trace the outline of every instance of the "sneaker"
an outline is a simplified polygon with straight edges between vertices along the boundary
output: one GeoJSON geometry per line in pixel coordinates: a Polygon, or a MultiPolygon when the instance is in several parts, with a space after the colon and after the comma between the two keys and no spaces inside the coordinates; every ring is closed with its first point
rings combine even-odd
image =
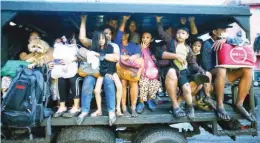
{"type": "Polygon", "coordinates": [[[138,103],[138,104],[136,108],[136,112],[139,114],[143,113],[145,108],[145,107],[144,103],[138,103]]]}
{"type": "Polygon", "coordinates": [[[155,111],[156,107],[156,104],[151,100],[147,100],[148,109],[151,111],[155,111]]]}

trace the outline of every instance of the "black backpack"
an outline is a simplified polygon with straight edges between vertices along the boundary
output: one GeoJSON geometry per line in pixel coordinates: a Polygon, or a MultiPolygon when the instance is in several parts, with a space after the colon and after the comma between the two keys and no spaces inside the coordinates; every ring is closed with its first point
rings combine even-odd
{"type": "Polygon", "coordinates": [[[47,102],[49,98],[50,93],[49,86],[49,75],[44,79],[44,72],[43,68],[29,69],[22,66],[18,68],[16,77],[12,81],[4,98],[2,104],[2,112],[1,110],[2,123],[4,126],[13,127],[32,127],[37,125],[43,120],[44,116],[44,108],[47,107],[47,102]],[[45,105],[43,104],[46,99],[45,105]]]}

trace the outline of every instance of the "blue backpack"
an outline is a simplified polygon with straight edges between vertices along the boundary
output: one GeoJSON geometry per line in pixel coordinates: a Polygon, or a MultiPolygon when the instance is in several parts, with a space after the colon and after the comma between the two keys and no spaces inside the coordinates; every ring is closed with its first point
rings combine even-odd
{"type": "MultiPolygon", "coordinates": [[[[44,80],[44,71],[42,68],[30,69],[24,66],[22,66],[17,69],[17,73],[12,82],[4,98],[1,106],[2,108],[1,112],[2,122],[3,126],[14,127],[32,127],[38,125],[44,118],[44,112],[47,107],[48,100],[50,96],[49,79],[49,75],[44,80]]],[[[51,115],[45,115],[46,117],[51,115]]]]}

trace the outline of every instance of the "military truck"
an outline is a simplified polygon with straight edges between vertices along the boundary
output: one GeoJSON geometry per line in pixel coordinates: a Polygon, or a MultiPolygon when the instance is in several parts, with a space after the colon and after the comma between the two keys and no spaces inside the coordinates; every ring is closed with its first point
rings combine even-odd
{"type": "MultiPolygon", "coordinates": [[[[105,23],[105,17],[117,17],[119,20],[122,15],[130,15],[135,18],[140,28],[156,29],[155,15],[164,16],[164,24],[177,23],[180,17],[194,16],[196,19],[196,24],[199,31],[198,36],[208,33],[211,29],[213,25],[223,21],[227,24],[236,23],[243,28],[248,38],[250,34],[249,19],[251,15],[249,8],[245,6],[214,6],[159,4],[108,3],[76,1],[67,1],[57,0],[53,1],[37,0],[1,0],[1,25],[2,29],[1,36],[1,56],[2,65],[9,59],[16,59],[18,52],[24,50],[28,38],[26,34],[31,31],[37,31],[49,42],[53,40],[51,36],[61,32],[66,32],[72,30],[79,30],[80,21],[80,17],[83,13],[88,15],[87,30],[89,32],[93,31],[96,27],[105,23]],[[13,27],[11,22],[17,24],[13,27]]],[[[113,126],[108,126],[108,114],[97,117],[87,117],[80,126],[76,124],[75,118],[46,118],[39,126],[34,128],[29,132],[31,139],[41,137],[47,142],[101,142],[108,143],[116,142],[116,138],[126,139],[134,143],[155,143],[170,142],[183,143],[188,141],[185,138],[200,134],[200,126],[212,134],[218,136],[228,136],[236,141],[236,136],[245,135],[257,136],[257,123],[246,122],[241,115],[233,111],[232,105],[234,104],[237,97],[238,86],[234,82],[231,89],[232,101],[225,101],[225,107],[232,120],[228,122],[219,120],[213,111],[205,111],[195,110],[195,118],[191,120],[185,117],[177,119],[172,116],[167,109],[170,107],[169,97],[162,95],[163,103],[159,105],[157,110],[153,112],[147,111],[135,118],[127,117],[119,117],[113,126]],[[189,123],[193,125],[193,130],[180,130],[170,126],[178,123],[189,123]]],[[[250,112],[255,114],[254,91],[252,87],[245,105],[250,112]]],[[[6,127],[2,124],[2,139],[12,132],[17,133],[16,129],[6,127]]]]}

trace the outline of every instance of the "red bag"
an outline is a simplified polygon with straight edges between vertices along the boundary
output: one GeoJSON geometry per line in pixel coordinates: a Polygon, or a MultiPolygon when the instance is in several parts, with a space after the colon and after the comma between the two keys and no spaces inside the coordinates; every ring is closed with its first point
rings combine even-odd
{"type": "Polygon", "coordinates": [[[158,77],[158,73],[159,73],[158,69],[155,64],[149,50],[149,48],[146,48],[142,50],[142,56],[144,60],[144,68],[142,72],[142,75],[152,80],[155,79],[159,78],[158,77]]]}
{"type": "Polygon", "coordinates": [[[228,44],[224,43],[222,46],[221,51],[220,49],[217,53],[217,65],[216,67],[232,68],[249,67],[255,67],[256,57],[254,53],[253,48],[248,47],[244,46],[241,47],[228,44]]]}

